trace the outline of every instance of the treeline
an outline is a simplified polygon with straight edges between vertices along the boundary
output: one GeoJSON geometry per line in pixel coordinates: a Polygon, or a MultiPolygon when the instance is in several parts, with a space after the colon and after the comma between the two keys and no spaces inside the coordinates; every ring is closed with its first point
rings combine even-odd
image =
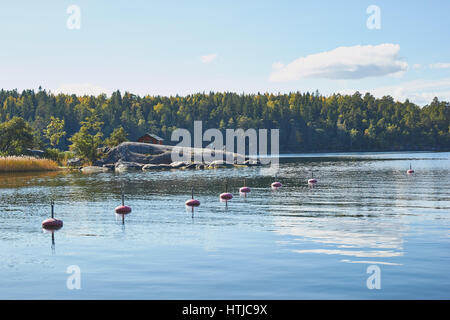
{"type": "Polygon", "coordinates": [[[49,137],[44,134],[52,120],[64,120],[62,129],[65,133],[58,142],[58,149],[66,150],[71,143],[70,138],[81,129],[83,121],[94,116],[98,123],[103,137],[111,136],[115,129],[123,127],[129,140],[135,140],[147,132],[154,133],[164,138],[166,143],[170,143],[171,132],[177,128],[193,129],[193,120],[203,120],[203,130],[210,128],[226,129],[231,128],[256,128],[280,128],[280,148],[282,152],[328,151],[428,150],[450,150],[450,104],[436,98],[428,105],[422,108],[408,101],[396,102],[389,96],[378,99],[367,92],[364,96],[357,92],[352,95],[344,95],[336,94],[326,97],[316,93],[263,94],[209,93],[202,93],[185,96],[147,96],[141,97],[132,93],[115,91],[109,98],[105,95],[94,96],[58,95],[39,89],[39,91],[27,90],[21,92],[0,90],[0,122],[6,122],[16,117],[23,118],[34,130],[35,145],[42,148],[50,144],[49,137]]]}

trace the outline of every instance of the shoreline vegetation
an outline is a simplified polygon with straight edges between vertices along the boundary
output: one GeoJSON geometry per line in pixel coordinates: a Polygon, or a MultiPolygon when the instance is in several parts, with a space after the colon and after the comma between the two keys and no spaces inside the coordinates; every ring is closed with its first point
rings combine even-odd
{"type": "Polygon", "coordinates": [[[6,157],[0,157],[0,173],[28,172],[56,171],[61,170],[61,169],[55,161],[47,159],[41,159],[29,156],[8,156],[6,157]]]}
{"type": "MultiPolygon", "coordinates": [[[[115,91],[112,95],[84,96],[61,94],[56,95],[40,88],[37,92],[33,90],[0,90],[0,158],[0,172],[52,171],[62,169],[80,169],[87,166],[94,171],[160,170],[175,168],[197,169],[216,167],[232,167],[235,163],[228,158],[215,163],[173,162],[169,153],[180,141],[172,141],[172,133],[177,129],[184,129],[193,134],[195,121],[201,121],[202,131],[216,129],[223,134],[231,130],[244,129],[279,129],[279,150],[281,154],[293,153],[441,151],[450,151],[450,103],[434,98],[428,105],[421,107],[408,101],[400,102],[389,96],[376,98],[369,93],[348,95],[334,94],[326,97],[318,92],[310,93],[292,92],[288,94],[277,93],[239,94],[228,92],[201,93],[184,96],[140,96],[127,92],[115,91]],[[136,141],[156,143],[141,143],[136,141]]],[[[259,165],[247,156],[248,165],[259,165]]],[[[203,148],[210,142],[204,141],[203,148]]]]}

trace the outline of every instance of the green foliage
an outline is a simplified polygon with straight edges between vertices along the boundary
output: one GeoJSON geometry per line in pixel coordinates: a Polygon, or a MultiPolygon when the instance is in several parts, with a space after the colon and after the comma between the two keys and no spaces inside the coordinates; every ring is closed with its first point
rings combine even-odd
{"type": "Polygon", "coordinates": [[[46,138],[50,141],[50,145],[54,147],[58,146],[60,142],[60,139],[66,135],[66,133],[64,130],[64,120],[59,119],[52,116],[50,118],[50,122],[44,130],[44,134],[46,138]]]}
{"type": "Polygon", "coordinates": [[[83,159],[87,160],[91,162],[95,161],[97,156],[97,149],[102,143],[101,139],[103,135],[101,132],[101,127],[104,123],[100,121],[99,122],[96,114],[92,114],[90,117],[86,117],[85,121],[82,121],[80,130],[76,133],[69,139],[72,143],[70,146],[70,150],[74,152],[78,156],[83,159]]]}
{"type": "Polygon", "coordinates": [[[0,154],[4,156],[11,155],[22,155],[28,153],[25,151],[29,148],[33,148],[35,141],[32,128],[23,118],[17,117],[13,117],[12,119],[6,122],[0,124],[0,154]]]}
{"type": "Polygon", "coordinates": [[[181,97],[146,96],[142,97],[127,92],[123,93],[116,91],[110,96],[81,96],[61,94],[55,95],[42,90],[36,92],[29,90],[21,92],[0,90],[0,123],[8,121],[16,116],[24,119],[33,127],[37,141],[53,118],[63,119],[66,136],[61,136],[59,147],[64,150],[71,144],[69,137],[79,133],[85,119],[95,112],[101,125],[101,132],[107,137],[115,136],[114,131],[122,127],[127,134],[129,140],[134,141],[147,132],[152,132],[164,138],[166,142],[170,141],[172,131],[176,128],[185,128],[192,131],[194,120],[203,120],[203,129],[216,128],[223,130],[230,128],[280,128],[280,148],[281,152],[384,150],[450,150],[450,103],[435,99],[428,105],[422,108],[408,101],[398,102],[388,96],[378,99],[369,94],[340,95],[322,96],[318,93],[261,94],[211,93],[194,94],[181,97]]]}
{"type": "Polygon", "coordinates": [[[43,157],[57,162],[59,166],[65,165],[68,159],[75,157],[74,153],[70,151],[60,151],[59,149],[53,148],[50,148],[46,149],[43,157]]]}
{"type": "Polygon", "coordinates": [[[114,147],[125,141],[127,141],[127,134],[123,128],[124,127],[120,127],[115,129],[114,130],[111,134],[109,138],[105,139],[105,145],[107,145],[109,147],[114,147]]]}

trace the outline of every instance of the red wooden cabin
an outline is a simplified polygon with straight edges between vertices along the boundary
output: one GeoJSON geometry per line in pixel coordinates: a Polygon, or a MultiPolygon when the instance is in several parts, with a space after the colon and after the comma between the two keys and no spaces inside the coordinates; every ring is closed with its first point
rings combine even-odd
{"type": "Polygon", "coordinates": [[[138,141],[139,142],[143,143],[158,144],[162,145],[164,139],[154,134],[146,133],[146,134],[139,138],[138,141]]]}

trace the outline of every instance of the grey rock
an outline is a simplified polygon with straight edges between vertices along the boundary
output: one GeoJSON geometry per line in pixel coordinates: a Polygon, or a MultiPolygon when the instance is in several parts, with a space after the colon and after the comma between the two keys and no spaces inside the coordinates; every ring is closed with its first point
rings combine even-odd
{"type": "Polygon", "coordinates": [[[45,152],[41,150],[28,149],[26,150],[29,155],[40,158],[44,156],[45,152]]]}
{"type": "Polygon", "coordinates": [[[103,160],[97,160],[93,162],[93,166],[103,166],[105,164],[103,160]]]}
{"type": "Polygon", "coordinates": [[[142,170],[143,164],[134,162],[120,161],[118,161],[115,165],[115,171],[118,172],[134,171],[138,170],[142,170]]]}
{"type": "Polygon", "coordinates": [[[67,165],[70,166],[78,167],[82,165],[82,163],[81,159],[77,158],[72,158],[67,160],[67,165]]]}
{"type": "Polygon", "coordinates": [[[97,153],[101,153],[105,154],[109,152],[110,150],[110,148],[106,146],[98,148],[97,149],[97,153]]]}
{"type": "Polygon", "coordinates": [[[190,163],[188,164],[183,168],[186,169],[196,169],[196,166],[199,165],[194,163],[190,163]]]}
{"type": "Polygon", "coordinates": [[[217,160],[212,162],[211,162],[208,167],[211,168],[226,168],[233,167],[234,165],[233,163],[229,163],[225,161],[221,160],[217,160]]]}
{"type": "Polygon", "coordinates": [[[261,164],[261,163],[259,159],[251,159],[244,161],[244,163],[242,164],[249,166],[260,166],[261,164]]]}
{"type": "Polygon", "coordinates": [[[177,162],[173,162],[169,165],[173,168],[180,168],[185,167],[188,165],[185,162],[181,161],[175,161],[177,162]]]}
{"type": "Polygon", "coordinates": [[[147,164],[142,167],[142,170],[146,171],[157,170],[168,170],[173,169],[170,165],[166,164],[147,164]]]}
{"type": "Polygon", "coordinates": [[[107,168],[95,166],[86,166],[88,167],[83,167],[81,170],[81,172],[89,174],[93,173],[97,173],[108,172],[109,170],[107,168]]]}
{"type": "Polygon", "coordinates": [[[113,170],[113,172],[115,168],[115,164],[105,164],[101,167],[106,168],[109,170],[113,170]]]}

